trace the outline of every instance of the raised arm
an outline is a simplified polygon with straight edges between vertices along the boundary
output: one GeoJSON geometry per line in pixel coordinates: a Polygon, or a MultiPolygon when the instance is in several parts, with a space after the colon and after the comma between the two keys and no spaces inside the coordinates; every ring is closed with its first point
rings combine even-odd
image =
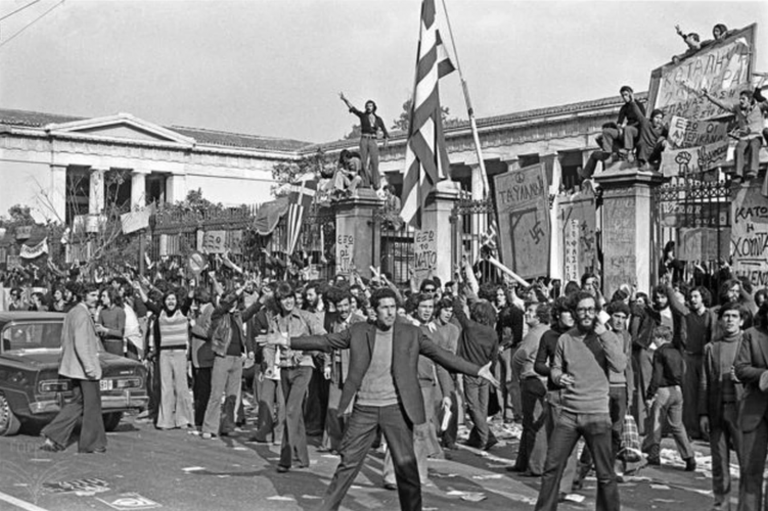
{"type": "Polygon", "coordinates": [[[722,109],[732,113],[732,106],[725,103],[714,97],[705,89],[702,89],[701,95],[708,100],[722,109]]]}

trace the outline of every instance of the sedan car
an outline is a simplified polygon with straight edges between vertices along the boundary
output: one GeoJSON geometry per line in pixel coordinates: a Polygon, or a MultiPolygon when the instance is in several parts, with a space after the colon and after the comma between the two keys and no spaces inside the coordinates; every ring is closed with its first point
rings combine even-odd
{"type": "MultiPolygon", "coordinates": [[[[65,315],[58,313],[30,312],[0,312],[0,436],[15,435],[22,425],[28,424],[41,426],[50,422],[61,408],[63,402],[73,396],[71,380],[58,376],[58,369],[61,352],[61,334],[65,315]]],[[[103,417],[107,431],[113,431],[118,425],[125,411],[145,409],[149,400],[146,388],[147,371],[141,363],[101,351],[99,355],[103,374],[100,382],[103,417]]]]}

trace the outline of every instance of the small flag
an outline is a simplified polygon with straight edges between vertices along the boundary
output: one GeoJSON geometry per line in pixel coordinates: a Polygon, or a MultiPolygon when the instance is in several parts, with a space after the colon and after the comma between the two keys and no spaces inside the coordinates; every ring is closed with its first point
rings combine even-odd
{"type": "Polygon", "coordinates": [[[310,209],[317,191],[317,181],[311,178],[291,185],[289,188],[287,220],[287,229],[286,252],[287,256],[291,256],[295,250],[299,237],[306,213],[310,209]]]}
{"type": "Polygon", "coordinates": [[[435,187],[438,181],[447,178],[450,164],[445,146],[442,124],[442,114],[439,96],[439,79],[451,72],[455,69],[448,56],[437,28],[434,0],[423,0],[421,14],[421,27],[416,68],[416,83],[414,92],[406,152],[402,204],[400,215],[403,220],[416,228],[421,228],[421,214],[428,195],[435,187]]]}

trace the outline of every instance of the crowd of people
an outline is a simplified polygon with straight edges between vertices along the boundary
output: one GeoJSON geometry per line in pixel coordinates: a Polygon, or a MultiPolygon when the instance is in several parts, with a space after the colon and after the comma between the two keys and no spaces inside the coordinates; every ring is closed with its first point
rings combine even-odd
{"type": "MultiPolygon", "coordinates": [[[[490,451],[497,443],[490,421],[517,422],[523,427],[516,460],[507,470],[543,479],[536,509],[553,510],[566,495],[581,488],[586,475],[594,468],[597,478],[597,509],[619,509],[619,481],[647,464],[659,465],[662,431],[673,437],[686,471],[696,470],[692,440],[709,441],[712,455],[713,509],[729,509],[731,451],[740,463],[739,509],[760,509],[768,423],[765,419],[768,359],[763,357],[768,343],[768,293],[725,275],[715,300],[706,285],[687,287],[669,264],[662,283],[645,294],[625,284],[607,301],[594,274],[560,287],[558,282],[541,279],[528,288],[486,272],[482,260],[473,264],[465,257],[452,282],[431,278],[399,288],[383,273],[366,280],[355,272],[326,281],[288,282],[231,270],[207,273],[208,285],[179,277],[183,272],[164,261],[151,279],[124,273],[89,283],[78,272],[52,284],[48,292],[12,287],[8,310],[57,310],[89,318],[98,350],[144,362],[149,369],[150,406],[143,416],[159,430],[184,429],[204,440],[244,433],[246,402],[253,407],[256,424],[248,440],[281,445],[277,472],[309,467],[308,436],[322,436],[322,450],[342,456],[324,502],[327,510],[337,508],[372,446],[387,450],[382,484],[399,492],[402,509],[420,509],[420,485],[427,482],[427,459],[457,449],[459,423],[469,428],[468,447],[490,451]]],[[[73,419],[71,411],[44,430],[46,450],[64,449],[73,419]]],[[[96,430],[80,447],[83,452],[104,452],[107,438],[96,430]]],[[[88,381],[99,378],[95,366],[63,375],[88,381]]],[[[81,384],[82,400],[95,397],[81,384]]],[[[88,334],[74,327],[70,337],[88,334]]]]}

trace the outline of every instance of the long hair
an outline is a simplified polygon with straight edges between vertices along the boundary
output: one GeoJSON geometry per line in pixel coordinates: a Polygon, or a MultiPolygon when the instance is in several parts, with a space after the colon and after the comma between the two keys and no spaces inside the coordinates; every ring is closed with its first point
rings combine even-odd
{"type": "Polygon", "coordinates": [[[492,327],[494,326],[497,320],[497,313],[491,303],[486,300],[481,300],[473,305],[471,309],[471,316],[473,320],[480,324],[492,327]]]}

